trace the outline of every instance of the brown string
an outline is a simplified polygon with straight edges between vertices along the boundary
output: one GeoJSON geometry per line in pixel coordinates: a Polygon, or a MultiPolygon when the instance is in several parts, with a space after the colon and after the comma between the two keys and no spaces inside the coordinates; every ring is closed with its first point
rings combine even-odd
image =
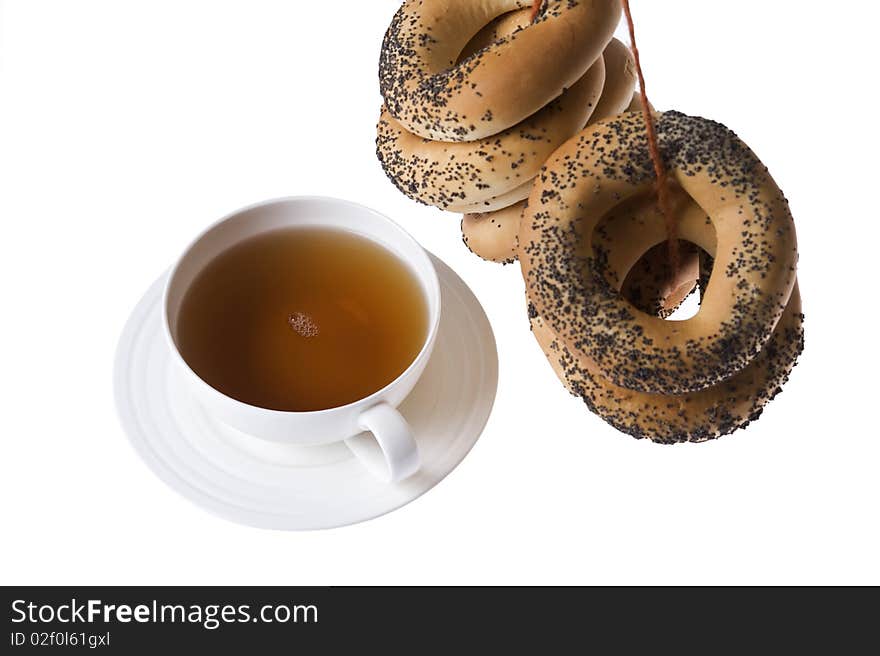
{"type": "Polygon", "coordinates": [[[635,30],[629,0],[621,0],[628,25],[632,51],[634,57],[640,88],[641,103],[648,135],[648,143],[656,178],[655,186],[658,200],[659,209],[665,220],[667,235],[670,262],[673,274],[677,274],[679,269],[679,249],[676,220],[671,210],[669,195],[669,189],[667,185],[668,176],[663,161],[659,146],[654,118],[647,95],[645,81],[640,62],[640,56],[636,41],[635,30]]]}
{"type": "Polygon", "coordinates": [[[530,23],[534,23],[535,20],[540,12],[544,0],[534,0],[533,5],[531,10],[530,23]]]}

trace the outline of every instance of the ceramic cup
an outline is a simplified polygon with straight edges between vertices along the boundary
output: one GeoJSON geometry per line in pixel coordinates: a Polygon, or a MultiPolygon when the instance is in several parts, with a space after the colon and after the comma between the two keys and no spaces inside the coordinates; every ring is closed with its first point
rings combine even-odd
{"type": "Polygon", "coordinates": [[[163,301],[163,323],[165,335],[178,371],[198,401],[212,417],[250,436],[278,443],[302,446],[324,445],[347,440],[365,431],[372,433],[378,448],[361,448],[362,440],[349,442],[352,451],[376,475],[390,482],[398,482],[414,474],[420,467],[418,448],[407,422],[397,409],[419,380],[431,355],[437,334],[441,311],[441,297],[437,273],[427,253],[411,236],[390,219],[368,208],[342,200],[318,197],[293,197],[260,203],[232,213],[208,228],[189,245],[172,269],[165,287],[163,301]],[[417,357],[396,380],[365,398],[344,406],[313,412],[286,412],[265,409],[244,403],[225,395],[204,381],[189,367],[179,349],[176,338],[182,300],[197,275],[216,256],[238,243],[261,233],[288,227],[319,227],[341,229],[363,236],[384,246],[406,263],[422,289],[429,314],[428,329],[424,343],[417,357]]]}

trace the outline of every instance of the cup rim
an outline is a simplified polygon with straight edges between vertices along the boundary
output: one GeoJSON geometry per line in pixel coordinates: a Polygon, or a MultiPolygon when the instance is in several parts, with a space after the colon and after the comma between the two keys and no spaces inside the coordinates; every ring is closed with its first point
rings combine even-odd
{"type": "MultiPolygon", "coordinates": [[[[224,401],[247,411],[287,417],[324,415],[353,409],[358,406],[369,406],[381,401],[384,394],[421,364],[433,348],[439,328],[442,309],[442,299],[437,271],[428,252],[409,232],[388,216],[363,204],[346,199],[320,195],[293,195],[273,198],[247,205],[228,213],[202,229],[183,249],[168,273],[163,290],[161,306],[163,331],[166,343],[173,357],[201,387],[224,401]],[[367,396],[344,405],[309,411],[290,411],[267,408],[247,403],[226,394],[216,388],[199,376],[186,361],[179,349],[172,334],[168,313],[169,293],[175,277],[188,255],[212,230],[246,212],[269,206],[310,201],[316,201],[345,206],[371,214],[389,224],[417,249],[415,258],[422,259],[429,273],[426,281],[428,290],[436,299],[436,309],[420,350],[404,371],[386,385],[367,396]]],[[[407,263],[411,258],[396,254],[407,263]]],[[[423,277],[413,272],[414,276],[421,281],[423,277]]]]}

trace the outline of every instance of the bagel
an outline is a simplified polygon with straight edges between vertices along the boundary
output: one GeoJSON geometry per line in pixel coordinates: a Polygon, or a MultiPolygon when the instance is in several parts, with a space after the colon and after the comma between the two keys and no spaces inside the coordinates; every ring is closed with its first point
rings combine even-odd
{"type": "Polygon", "coordinates": [[[701,221],[681,222],[681,236],[714,256],[714,267],[698,315],[684,322],[668,322],[635,310],[607,280],[607,264],[593,251],[594,231],[599,220],[627,203],[650,196],[654,179],[643,116],[631,112],[588,127],[556,152],[536,182],[520,224],[518,254],[530,301],[572,355],[592,363],[616,386],[643,393],[682,395],[711,388],[744,370],[767,345],[792,295],[796,280],[797,242],[793,220],[784,196],[756,155],[725,126],[705,119],[670,111],[659,116],[657,127],[660,148],[672,179],[701,209],[701,221]],[[714,242],[706,241],[707,228],[714,228],[714,242]]]}
{"type": "Polygon", "coordinates": [[[431,0],[406,0],[396,14],[383,40],[379,69],[380,88],[388,113],[410,133],[435,141],[476,141],[509,129],[540,110],[575,84],[598,59],[613,35],[621,14],[620,0],[545,0],[533,24],[499,39],[457,63],[459,56],[474,36],[502,14],[531,6],[530,0],[431,0]]]}
{"type": "MultiPolygon", "coordinates": [[[[647,438],[659,443],[703,442],[730,434],[757,419],[768,402],[777,395],[788,378],[804,346],[803,318],[799,293],[796,286],[784,313],[765,346],[742,371],[717,385],[683,395],[648,393],[630,390],[614,384],[600,367],[581,352],[571,350],[541,316],[536,306],[529,301],[529,315],[533,333],[557,375],[569,391],[583,400],[592,411],[618,430],[639,439],[647,438]]],[[[621,280],[634,287],[646,286],[637,297],[648,300],[641,311],[660,314],[661,299],[654,297],[652,290],[667,289],[691,290],[694,285],[693,257],[686,256],[677,277],[661,267],[656,275],[645,275],[644,253],[665,255],[665,224],[651,201],[645,200],[637,207],[616,212],[604,218],[597,228],[597,240],[605,250],[603,275],[611,287],[626,295],[620,288],[621,280]]],[[[679,189],[673,192],[673,212],[688,243],[694,240],[710,259],[717,247],[714,230],[706,221],[706,214],[679,189]]]]}
{"type": "Polygon", "coordinates": [[[533,305],[530,310],[533,333],[560,379],[573,395],[580,397],[592,411],[616,429],[638,439],[648,439],[661,444],[675,444],[685,442],[704,442],[724,436],[746,427],[760,417],[766,405],[777,396],[788,379],[804,346],[803,318],[799,291],[796,287],[781,319],[764,348],[741,372],[715,386],[696,392],[678,396],[637,392],[614,385],[588,360],[573,354],[540,317],[533,305]]]}
{"type": "Polygon", "coordinates": [[[516,261],[517,251],[517,236],[524,203],[519,203],[494,212],[476,214],[470,213],[463,216],[461,228],[463,240],[468,249],[485,260],[502,264],[511,264],[516,261]]]}

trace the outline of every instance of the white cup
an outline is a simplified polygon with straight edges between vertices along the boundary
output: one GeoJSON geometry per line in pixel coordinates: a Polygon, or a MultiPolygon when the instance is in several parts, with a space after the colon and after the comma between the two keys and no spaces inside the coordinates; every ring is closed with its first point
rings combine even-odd
{"type": "Polygon", "coordinates": [[[232,213],[208,228],[189,245],[172,269],[165,287],[163,301],[163,325],[167,341],[178,369],[196,398],[212,417],[248,435],[273,442],[303,446],[323,445],[347,440],[365,431],[372,433],[380,449],[351,448],[368,468],[385,481],[398,482],[414,474],[420,467],[418,448],[407,422],[397,409],[419,380],[431,355],[437,334],[441,311],[441,295],[436,271],[427,253],[411,236],[390,219],[368,208],[342,200],[319,197],[292,197],[259,203],[232,213]],[[318,227],[343,229],[383,245],[405,263],[421,286],[429,313],[428,330],[419,355],[396,380],[365,398],[341,407],[309,412],[288,412],[265,409],[244,403],[222,393],[200,378],[186,362],[178,346],[176,337],[182,300],[195,278],[211,260],[237,243],[262,233],[286,227],[318,227]]]}

